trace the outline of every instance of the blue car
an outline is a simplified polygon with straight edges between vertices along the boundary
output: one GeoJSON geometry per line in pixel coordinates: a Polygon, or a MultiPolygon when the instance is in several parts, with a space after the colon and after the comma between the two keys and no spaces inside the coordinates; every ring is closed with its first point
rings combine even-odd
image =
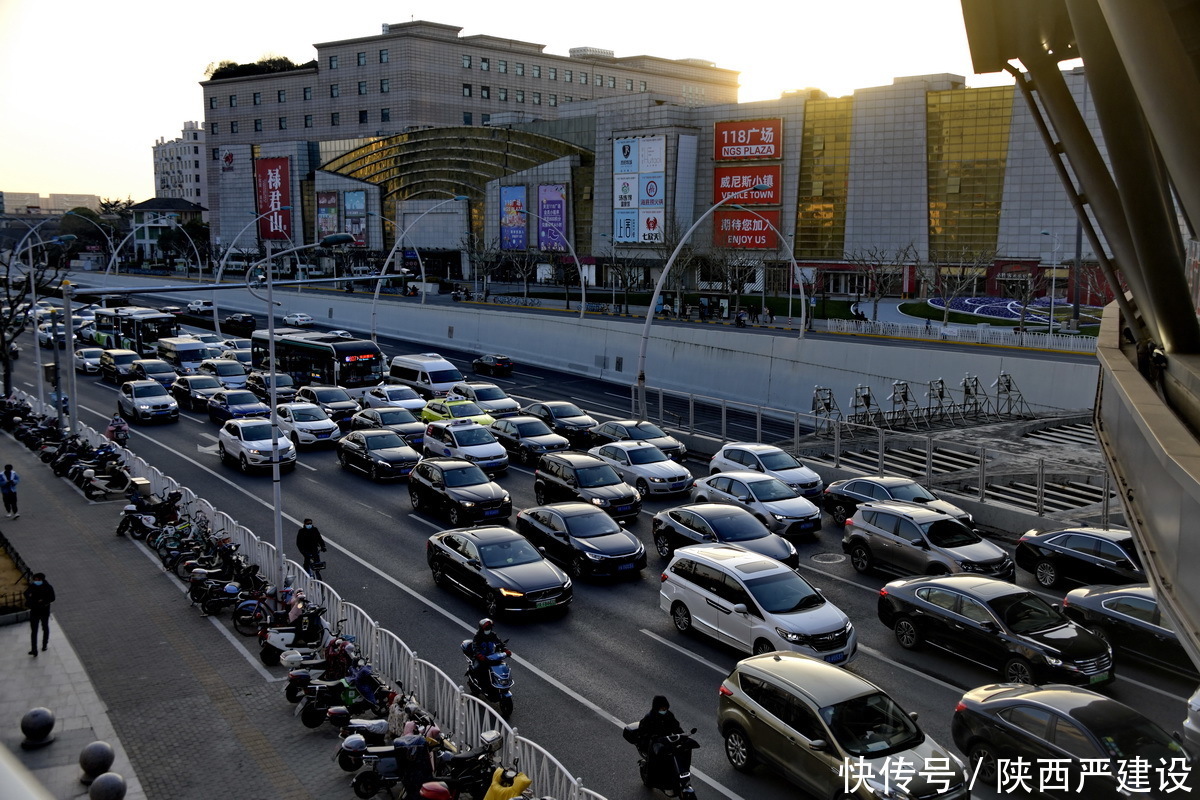
{"type": "Polygon", "coordinates": [[[214,393],[208,402],[208,413],[210,420],[216,423],[222,423],[228,420],[255,417],[267,417],[270,413],[270,407],[263,403],[249,390],[229,390],[214,393]]]}

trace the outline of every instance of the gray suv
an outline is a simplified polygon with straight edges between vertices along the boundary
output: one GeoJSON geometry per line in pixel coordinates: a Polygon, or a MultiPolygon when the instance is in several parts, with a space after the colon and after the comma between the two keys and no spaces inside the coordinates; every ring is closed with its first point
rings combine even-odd
{"type": "Polygon", "coordinates": [[[748,773],[760,762],[772,765],[814,798],[876,798],[885,796],[956,800],[970,797],[963,761],[922,732],[915,720],[875,685],[853,673],[810,656],[777,651],[741,660],[720,686],[717,724],[728,760],[735,769],[748,773]],[[894,764],[902,761],[911,767],[910,777],[896,794],[877,794],[871,785],[883,786],[887,775],[895,786],[894,764]],[[856,773],[848,779],[843,774],[845,765],[852,765],[856,773]]]}

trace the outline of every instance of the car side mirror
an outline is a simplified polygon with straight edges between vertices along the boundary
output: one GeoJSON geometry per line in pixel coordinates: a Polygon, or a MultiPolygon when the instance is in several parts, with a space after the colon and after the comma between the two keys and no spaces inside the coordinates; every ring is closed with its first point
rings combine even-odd
{"type": "Polygon", "coordinates": [[[918,537],[910,540],[910,544],[916,547],[927,549],[927,545],[923,539],[918,537]]]}
{"type": "Polygon", "coordinates": [[[434,488],[443,488],[444,485],[442,481],[438,480],[434,480],[431,484],[434,488]]]}
{"type": "Polygon", "coordinates": [[[577,486],[577,480],[573,477],[566,478],[566,483],[568,486],[575,487],[577,486]]]}
{"type": "Polygon", "coordinates": [[[1057,603],[1052,603],[1052,608],[1056,611],[1060,611],[1061,613],[1062,606],[1061,608],[1061,604],[1057,603]]]}
{"type": "Polygon", "coordinates": [[[980,623],[981,627],[986,631],[995,633],[999,631],[999,626],[995,621],[991,620],[985,620],[980,623]]]}
{"type": "Polygon", "coordinates": [[[698,728],[694,727],[690,730],[690,734],[693,735],[698,731],[698,728]]]}
{"type": "Polygon", "coordinates": [[[750,502],[750,497],[747,495],[741,495],[736,497],[737,502],[746,503],[750,502]]]}
{"type": "Polygon", "coordinates": [[[738,603],[733,606],[733,613],[742,614],[747,614],[748,610],[746,605],[742,603],[738,603]]]}
{"type": "Polygon", "coordinates": [[[538,552],[545,556],[546,552],[546,551],[544,547],[540,546],[537,547],[538,552]]]}
{"type": "Polygon", "coordinates": [[[918,713],[916,712],[909,712],[908,716],[909,716],[912,721],[917,721],[918,717],[918,713]]]}
{"type": "Polygon", "coordinates": [[[823,751],[828,748],[828,744],[826,740],[822,739],[814,739],[809,742],[808,745],[811,750],[818,751],[823,751]]]}
{"type": "Polygon", "coordinates": [[[1133,563],[1127,559],[1120,559],[1115,562],[1114,567],[1121,569],[1133,569],[1133,563]]]}

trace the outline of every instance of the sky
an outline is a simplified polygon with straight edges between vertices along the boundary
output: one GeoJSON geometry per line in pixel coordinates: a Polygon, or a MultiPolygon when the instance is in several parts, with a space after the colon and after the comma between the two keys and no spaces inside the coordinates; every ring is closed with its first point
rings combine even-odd
{"type": "Polygon", "coordinates": [[[973,76],[959,0],[761,0],[746,7],[734,2],[699,4],[693,0],[600,4],[571,0],[525,5],[487,0],[459,0],[444,7],[425,3],[360,0],[347,4],[298,0],[208,0],[194,5],[138,0],[104,3],[93,0],[0,0],[0,191],[87,194],[139,202],[153,196],[152,148],[157,140],[179,138],[185,121],[204,121],[201,82],[208,64],[224,61],[253,62],[265,55],[282,55],[300,64],[317,57],[313,43],[378,35],[382,24],[423,20],[462,27],[461,36],[483,34],[543,44],[546,52],[565,56],[572,47],[590,46],[612,50],[617,57],[647,54],[667,58],[700,58],[741,73],[740,102],[771,99],[790,89],[819,88],[836,97],[850,94],[855,89],[890,84],[895,77],[940,73],[962,74],[970,87],[1012,82],[1005,75],[973,76]]]}

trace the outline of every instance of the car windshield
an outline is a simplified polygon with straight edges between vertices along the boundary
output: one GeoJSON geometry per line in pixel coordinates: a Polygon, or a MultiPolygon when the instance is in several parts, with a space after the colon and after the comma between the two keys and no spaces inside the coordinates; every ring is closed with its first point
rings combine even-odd
{"type": "Polygon", "coordinates": [[[1067,623],[1067,618],[1039,597],[1030,592],[1005,595],[989,601],[988,605],[1012,632],[1022,634],[1063,626],[1067,623]]]}
{"type": "Polygon", "coordinates": [[[775,574],[745,581],[751,595],[765,612],[779,614],[801,611],[822,606],[826,601],[810,584],[793,571],[784,571],[775,574]]]}
{"type": "Polygon", "coordinates": [[[1131,708],[1121,707],[1119,711],[1107,703],[1102,707],[1094,709],[1087,707],[1078,710],[1073,714],[1090,729],[1110,756],[1123,762],[1131,762],[1135,759],[1142,759],[1153,764],[1159,763],[1160,758],[1166,761],[1184,757],[1184,752],[1180,744],[1161,728],[1131,708]]]}
{"type": "Polygon", "coordinates": [[[134,396],[141,398],[164,396],[168,395],[167,390],[161,384],[156,384],[152,386],[140,386],[134,388],[134,396]]]}
{"type": "Polygon", "coordinates": [[[459,446],[471,446],[489,444],[497,441],[490,431],[485,428],[468,428],[454,433],[459,446]]]}
{"type": "Polygon", "coordinates": [[[394,433],[373,435],[366,438],[368,450],[377,450],[402,447],[406,446],[404,440],[398,435],[394,433]]]}
{"type": "Polygon", "coordinates": [[[762,538],[770,532],[750,513],[738,513],[742,510],[735,507],[734,512],[721,515],[719,511],[704,515],[706,520],[716,532],[721,541],[730,542],[745,541],[762,538]]]}
{"type": "Polygon", "coordinates": [[[875,758],[915,747],[924,740],[924,736],[913,720],[885,694],[877,692],[872,694],[850,699],[821,709],[820,714],[830,731],[845,751],[850,755],[875,758]]]}
{"type": "Polygon", "coordinates": [[[515,425],[520,436],[525,437],[543,436],[552,433],[550,429],[545,423],[540,420],[524,422],[515,425]]]}
{"type": "Polygon", "coordinates": [[[396,408],[398,409],[387,409],[379,411],[379,417],[381,424],[388,425],[393,425],[416,422],[417,420],[411,412],[405,409],[396,408]]]}
{"type": "Polygon", "coordinates": [[[232,376],[244,375],[245,371],[240,362],[231,362],[219,363],[215,364],[215,370],[218,375],[227,377],[232,376]]]}
{"type": "Polygon", "coordinates": [[[444,471],[445,487],[463,487],[489,483],[487,476],[478,466],[473,466],[450,469],[444,471]]]}
{"type": "Polygon", "coordinates": [[[481,415],[483,412],[481,408],[473,403],[465,400],[464,402],[451,404],[447,406],[451,416],[454,418],[461,418],[481,415]]]}
{"type": "Polygon", "coordinates": [[[317,400],[322,403],[344,402],[351,399],[345,391],[339,388],[315,389],[313,393],[317,400]]]}
{"type": "Polygon", "coordinates": [[[790,454],[781,450],[776,450],[757,453],[764,468],[768,470],[785,470],[799,468],[803,466],[799,461],[790,454]]]}
{"type": "Polygon", "coordinates": [[[143,364],[143,370],[148,374],[174,373],[174,370],[170,365],[165,363],[159,364],[143,364]]]}
{"type": "Polygon", "coordinates": [[[799,496],[795,491],[781,481],[775,478],[756,481],[749,484],[750,491],[759,502],[769,502],[795,498],[799,496]]]}
{"type": "Polygon", "coordinates": [[[456,369],[450,369],[446,370],[442,370],[430,371],[428,374],[431,383],[451,383],[463,379],[463,375],[456,369]]]}
{"type": "MultiPolygon", "coordinates": [[[[291,387],[295,385],[291,376],[285,373],[277,373],[275,376],[275,384],[276,388],[291,387]]],[[[271,382],[269,375],[263,375],[260,380],[264,386],[269,387],[271,382]]]]}
{"type": "Polygon", "coordinates": [[[663,438],[667,436],[662,430],[652,423],[643,421],[634,426],[626,426],[628,440],[636,441],[657,438],[663,438]]]}
{"type": "Polygon", "coordinates": [[[87,348],[77,351],[77,353],[81,358],[90,359],[98,359],[103,351],[98,348],[87,348]]]}
{"type": "Polygon", "coordinates": [[[226,398],[229,405],[242,405],[255,404],[259,402],[256,396],[252,393],[248,391],[227,392],[226,398]]]}
{"type": "Polygon", "coordinates": [[[133,353],[126,354],[116,355],[113,358],[113,362],[118,365],[129,365],[135,360],[137,360],[137,354],[133,353]]]}
{"type": "Polygon", "coordinates": [[[190,361],[202,360],[212,358],[218,358],[222,352],[221,348],[214,346],[206,346],[192,351],[190,356],[184,356],[190,361]]]}
{"type": "Polygon", "coordinates": [[[667,461],[670,460],[662,451],[655,447],[651,446],[633,448],[627,451],[630,463],[634,465],[642,465],[667,461]]]}
{"type": "Polygon", "coordinates": [[[394,401],[419,399],[419,395],[412,389],[408,387],[398,387],[385,388],[384,393],[387,399],[394,401]]]}
{"type": "Polygon", "coordinates": [[[501,568],[539,562],[542,558],[541,554],[527,541],[520,539],[481,545],[479,549],[482,564],[489,568],[501,568]]]}
{"type": "Polygon", "coordinates": [[[322,408],[315,407],[294,409],[292,413],[293,419],[297,422],[312,422],[328,420],[329,418],[322,408]]]}
{"type": "Polygon", "coordinates": [[[214,377],[208,376],[198,376],[191,379],[189,385],[192,390],[211,389],[218,389],[222,386],[214,377]]]}
{"type": "Polygon", "coordinates": [[[507,395],[502,390],[497,387],[483,387],[476,389],[475,394],[477,400],[490,401],[507,399],[507,395]]]}
{"type": "Polygon", "coordinates": [[[247,425],[242,428],[242,439],[245,441],[262,441],[271,439],[271,424],[263,424],[247,425]]]}
{"type": "Polygon", "coordinates": [[[936,500],[936,497],[921,485],[915,482],[888,487],[893,499],[903,501],[918,502],[936,500]]]}
{"type": "Polygon", "coordinates": [[[920,527],[931,545],[946,548],[960,547],[981,542],[982,538],[961,522],[955,519],[942,519],[921,524],[920,527]]]}
{"type": "Polygon", "coordinates": [[[592,488],[619,484],[623,481],[612,467],[606,464],[601,466],[587,467],[576,470],[579,488],[592,488]]]}
{"type": "Polygon", "coordinates": [[[548,407],[552,413],[553,417],[557,419],[584,416],[582,410],[570,403],[564,403],[548,407]]]}
{"type": "Polygon", "coordinates": [[[565,519],[570,535],[576,538],[588,538],[622,532],[622,529],[619,524],[603,511],[598,510],[595,512],[569,517],[565,519]]]}

